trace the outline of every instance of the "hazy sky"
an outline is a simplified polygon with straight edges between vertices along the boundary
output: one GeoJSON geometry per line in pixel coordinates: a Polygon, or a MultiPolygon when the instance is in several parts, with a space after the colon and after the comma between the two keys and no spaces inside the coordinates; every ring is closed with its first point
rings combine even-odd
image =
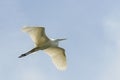
{"type": "Polygon", "coordinates": [[[0,0],[0,80],[120,80],[120,24],[120,0],[58,0],[4,0],[0,0]],[[65,72],[58,71],[52,63],[50,57],[43,52],[45,51],[39,51],[24,58],[20,59],[19,60],[18,56],[28,51],[34,47],[33,43],[29,36],[25,33],[21,32],[22,27],[27,25],[34,26],[44,26],[46,29],[46,33],[49,37],[54,38],[67,38],[67,40],[60,43],[61,47],[65,48],[67,57],[68,68],[65,72]]]}

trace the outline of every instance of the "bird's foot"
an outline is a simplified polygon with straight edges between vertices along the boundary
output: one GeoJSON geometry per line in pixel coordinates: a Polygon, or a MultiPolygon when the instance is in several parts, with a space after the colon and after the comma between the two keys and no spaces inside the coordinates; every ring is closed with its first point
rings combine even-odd
{"type": "Polygon", "coordinates": [[[21,58],[26,56],[26,54],[22,54],[17,58],[21,58]]]}

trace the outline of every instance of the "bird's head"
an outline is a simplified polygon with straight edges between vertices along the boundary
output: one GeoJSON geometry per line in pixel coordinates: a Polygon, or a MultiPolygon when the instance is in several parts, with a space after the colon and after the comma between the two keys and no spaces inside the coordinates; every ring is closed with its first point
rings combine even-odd
{"type": "Polygon", "coordinates": [[[58,46],[59,42],[60,41],[67,40],[65,38],[63,39],[51,39],[51,41],[53,46],[58,46]]]}
{"type": "Polygon", "coordinates": [[[60,39],[52,39],[51,37],[51,41],[57,42],[61,41],[66,40],[66,38],[60,39]]]}
{"type": "Polygon", "coordinates": [[[61,39],[56,39],[55,41],[57,42],[62,41],[67,39],[65,38],[61,39]]]}

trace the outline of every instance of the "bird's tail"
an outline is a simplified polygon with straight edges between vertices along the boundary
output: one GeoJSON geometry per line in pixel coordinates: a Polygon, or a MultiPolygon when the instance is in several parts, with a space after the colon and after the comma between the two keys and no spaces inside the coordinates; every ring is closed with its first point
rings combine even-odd
{"type": "Polygon", "coordinates": [[[26,53],[20,55],[18,58],[21,58],[26,56],[30,54],[39,50],[39,47],[37,47],[32,49],[26,53]]]}

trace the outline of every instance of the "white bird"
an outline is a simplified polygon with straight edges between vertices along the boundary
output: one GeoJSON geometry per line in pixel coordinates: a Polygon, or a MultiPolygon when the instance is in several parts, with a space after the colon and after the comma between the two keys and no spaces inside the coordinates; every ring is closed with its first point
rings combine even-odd
{"type": "Polygon", "coordinates": [[[25,27],[21,30],[24,32],[27,32],[30,36],[32,40],[34,43],[35,47],[26,53],[23,54],[18,57],[21,58],[30,54],[39,50],[43,50],[51,57],[52,61],[56,67],[57,69],[61,70],[65,70],[67,66],[66,59],[65,50],[63,48],[59,47],[58,46],[58,42],[63,40],[67,40],[65,39],[50,39],[46,36],[45,32],[45,28],[43,27],[34,27],[30,26],[32,27],[25,27]]]}

